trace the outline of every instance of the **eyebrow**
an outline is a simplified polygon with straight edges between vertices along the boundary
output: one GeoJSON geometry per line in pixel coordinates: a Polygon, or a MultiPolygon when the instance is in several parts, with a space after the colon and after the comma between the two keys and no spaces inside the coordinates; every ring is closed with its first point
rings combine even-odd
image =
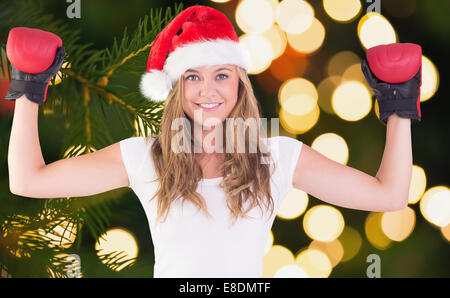
{"type": "MultiPolygon", "coordinates": [[[[227,70],[231,71],[231,69],[227,68],[220,68],[215,71],[216,72],[223,70],[227,70]]],[[[189,69],[185,71],[188,72],[194,72],[198,73],[198,71],[193,69],[189,69]]]]}

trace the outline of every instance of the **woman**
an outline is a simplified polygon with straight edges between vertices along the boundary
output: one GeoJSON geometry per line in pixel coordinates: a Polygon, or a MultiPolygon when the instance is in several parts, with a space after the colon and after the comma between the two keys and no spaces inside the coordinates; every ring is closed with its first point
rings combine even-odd
{"type": "MultiPolygon", "coordinates": [[[[18,84],[8,92],[7,99],[17,100],[11,135],[8,161],[11,191],[19,195],[37,198],[75,197],[92,195],[122,187],[131,187],[139,198],[147,215],[155,249],[154,277],[262,277],[262,262],[266,241],[278,209],[287,193],[294,186],[327,203],[348,208],[372,211],[392,211],[407,207],[412,165],[410,123],[417,113],[404,114],[397,106],[395,110],[380,107],[380,112],[387,124],[386,146],[378,173],[374,177],[329,159],[296,139],[279,136],[266,138],[259,130],[260,111],[248,77],[249,57],[242,49],[233,27],[223,14],[209,7],[197,5],[185,9],[157,36],[148,58],[147,73],[143,75],[140,87],[143,94],[151,100],[165,102],[159,136],[131,137],[89,154],[60,160],[46,165],[39,144],[37,124],[38,106],[45,101],[45,84],[58,71],[64,56],[61,43],[53,44],[56,55],[49,75],[42,79],[42,86],[32,92],[18,84]],[[239,127],[228,124],[226,120],[239,118],[243,120],[256,119],[256,137],[251,135],[249,126],[239,127]],[[237,149],[243,144],[246,151],[242,154],[237,149]],[[200,133],[196,133],[195,127],[201,126],[200,133]]],[[[379,91],[384,82],[376,79],[369,70],[376,66],[369,59],[369,65],[363,63],[363,70],[379,99],[388,100],[392,94],[379,91]]],[[[11,61],[12,67],[17,79],[24,70],[11,61]]],[[[404,89],[418,91],[416,85],[404,89]]],[[[8,43],[13,42],[10,32],[8,43]]]]}

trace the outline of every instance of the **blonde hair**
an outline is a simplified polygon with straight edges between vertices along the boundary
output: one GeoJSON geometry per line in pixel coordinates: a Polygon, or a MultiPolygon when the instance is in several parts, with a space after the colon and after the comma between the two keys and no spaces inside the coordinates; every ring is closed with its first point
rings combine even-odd
{"type": "MultiPolygon", "coordinates": [[[[272,216],[274,211],[274,204],[270,188],[271,165],[273,164],[270,154],[264,144],[260,142],[260,129],[259,121],[261,117],[257,99],[255,97],[251,83],[245,70],[237,66],[239,78],[238,97],[237,103],[227,118],[240,118],[244,121],[250,118],[258,120],[257,131],[256,153],[237,153],[237,143],[233,141],[234,147],[233,153],[224,153],[225,158],[219,169],[224,178],[219,185],[227,192],[227,205],[232,214],[234,224],[239,217],[247,217],[246,213],[254,207],[264,205],[268,211],[270,205],[272,216]],[[243,210],[244,202],[250,202],[249,208],[243,210]],[[261,163],[262,158],[267,162],[261,163]]],[[[146,137],[147,144],[150,138],[155,138],[150,154],[155,166],[157,177],[159,184],[157,191],[150,200],[158,198],[157,211],[157,223],[164,214],[166,219],[172,202],[182,197],[183,201],[187,200],[193,203],[210,217],[204,197],[196,191],[199,182],[203,177],[202,170],[195,157],[195,153],[188,153],[184,152],[174,153],[171,148],[172,137],[179,132],[171,130],[172,120],[179,118],[187,118],[182,106],[183,86],[182,76],[175,85],[164,104],[164,109],[158,135],[146,137]]],[[[252,140],[249,140],[248,126],[244,131],[246,150],[252,140]]],[[[190,131],[184,132],[192,146],[194,142],[190,131]]],[[[224,144],[229,144],[231,136],[224,132],[224,144]]],[[[234,126],[234,136],[237,136],[237,128],[234,126]]]]}

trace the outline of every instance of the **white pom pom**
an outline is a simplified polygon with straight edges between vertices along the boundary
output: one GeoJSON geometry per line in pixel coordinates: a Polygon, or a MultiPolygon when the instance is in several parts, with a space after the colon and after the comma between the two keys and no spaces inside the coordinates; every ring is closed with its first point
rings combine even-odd
{"type": "Polygon", "coordinates": [[[172,89],[171,81],[168,75],[164,71],[152,70],[151,72],[147,72],[142,75],[139,88],[141,92],[145,97],[149,99],[157,102],[161,102],[165,101],[169,93],[172,89]]]}

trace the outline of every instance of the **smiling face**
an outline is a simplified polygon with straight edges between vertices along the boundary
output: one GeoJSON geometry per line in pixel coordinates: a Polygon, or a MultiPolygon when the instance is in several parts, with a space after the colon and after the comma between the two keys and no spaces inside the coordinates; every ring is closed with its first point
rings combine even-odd
{"type": "Polygon", "coordinates": [[[218,118],[222,123],[226,119],[233,109],[236,104],[238,96],[239,76],[235,65],[229,64],[223,64],[221,65],[206,66],[187,70],[182,76],[183,84],[183,110],[192,122],[194,118],[194,113],[201,113],[202,125],[209,118],[218,118]]]}

